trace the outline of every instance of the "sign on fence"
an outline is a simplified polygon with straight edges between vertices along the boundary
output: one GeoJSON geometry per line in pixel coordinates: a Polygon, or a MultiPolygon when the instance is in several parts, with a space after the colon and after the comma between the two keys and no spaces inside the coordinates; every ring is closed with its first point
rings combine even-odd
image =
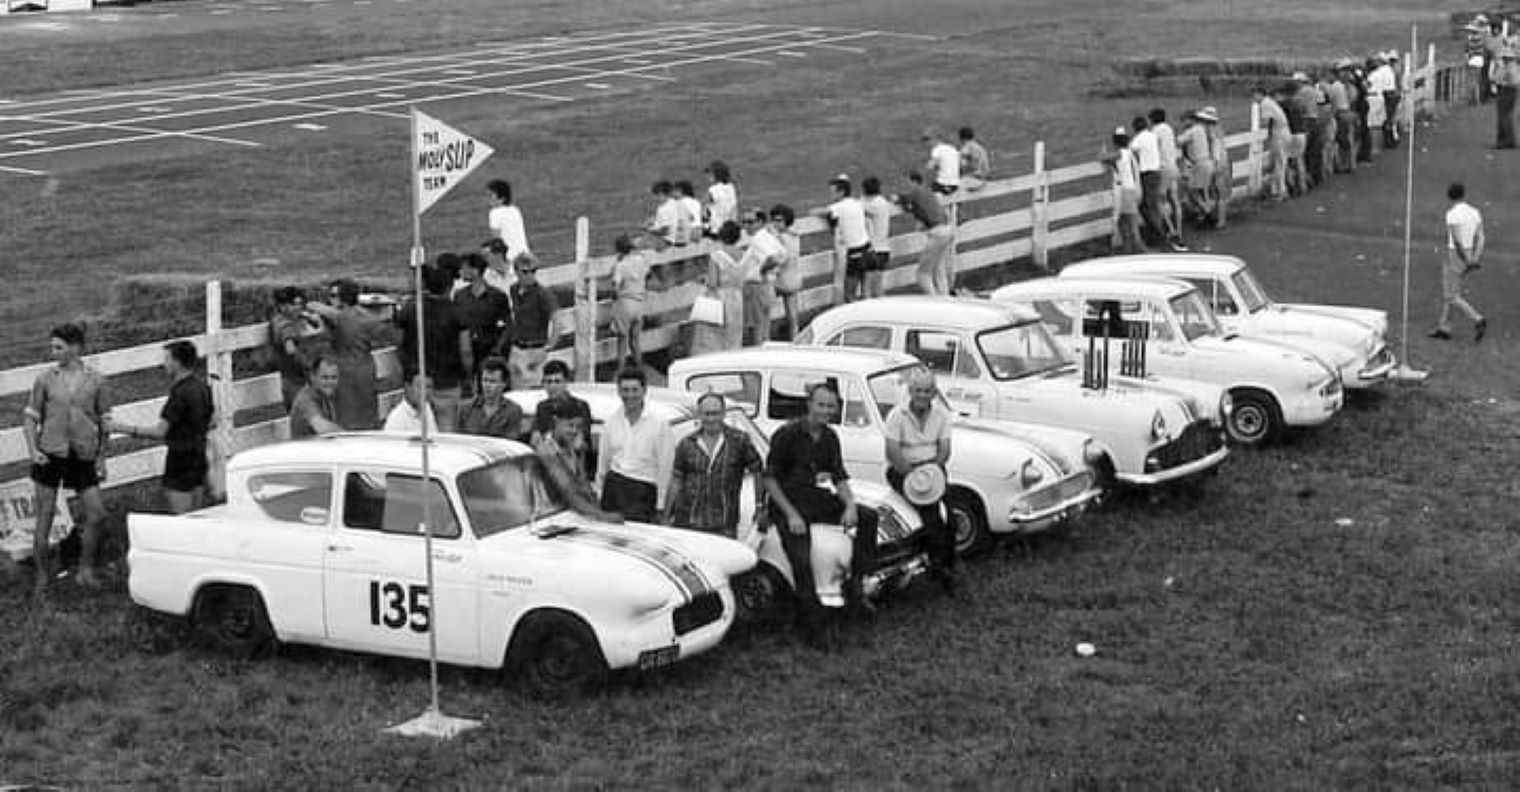
{"type": "MultiPolygon", "coordinates": [[[[0,552],[18,560],[30,557],[32,552],[35,522],[34,489],[30,480],[23,479],[0,484],[0,552]]],[[[72,528],[72,519],[66,500],[60,490],[51,532],[50,541],[55,544],[63,539],[72,528]]]]}

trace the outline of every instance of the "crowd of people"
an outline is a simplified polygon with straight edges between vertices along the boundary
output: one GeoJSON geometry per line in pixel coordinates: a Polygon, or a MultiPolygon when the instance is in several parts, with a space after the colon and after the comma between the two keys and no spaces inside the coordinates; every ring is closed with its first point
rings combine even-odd
{"type": "MultiPolygon", "coordinates": [[[[1403,104],[1398,52],[1377,52],[1361,63],[1346,57],[1322,69],[1295,72],[1285,83],[1256,85],[1251,92],[1265,136],[1263,172],[1266,199],[1280,201],[1307,193],[1327,183],[1333,174],[1351,174],[1359,164],[1370,163],[1380,150],[1398,148],[1409,111],[1403,104]]],[[[1104,157],[1112,171],[1119,202],[1115,245],[1128,253],[1146,252],[1156,246],[1180,252],[1187,249],[1182,232],[1189,221],[1199,227],[1226,228],[1234,177],[1220,114],[1214,106],[1185,111],[1180,132],[1172,127],[1164,108],[1157,108],[1116,129],[1110,140],[1115,149],[1104,157]]]]}

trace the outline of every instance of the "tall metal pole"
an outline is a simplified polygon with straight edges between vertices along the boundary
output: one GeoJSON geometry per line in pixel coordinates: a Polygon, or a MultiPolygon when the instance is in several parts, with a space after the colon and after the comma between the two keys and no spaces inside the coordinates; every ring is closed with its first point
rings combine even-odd
{"type": "MultiPolygon", "coordinates": [[[[440,713],[437,650],[437,624],[438,612],[433,561],[430,498],[430,441],[428,380],[426,374],[426,338],[424,318],[423,264],[425,260],[421,237],[421,200],[417,175],[413,172],[411,178],[413,237],[411,260],[414,280],[419,412],[421,416],[421,471],[422,531],[424,539],[426,584],[430,606],[428,613],[428,631],[431,701],[431,713],[440,713]]],[[[411,162],[408,168],[415,168],[418,161],[418,119],[414,107],[411,113],[411,162]]]]}
{"type": "MultiPolygon", "coordinates": [[[[1409,312],[1411,269],[1413,183],[1415,138],[1416,134],[1411,92],[1413,63],[1406,65],[1401,85],[1411,121],[1409,135],[1405,142],[1407,150],[1405,214],[1404,223],[1404,249],[1402,303],[1401,362],[1407,368],[1409,359],[1409,312]]],[[[1416,51],[1417,25],[1411,25],[1411,35],[1410,60],[1414,59],[1416,51]]],[[[1397,119],[1390,119],[1390,123],[1397,129],[1397,119]]]]}

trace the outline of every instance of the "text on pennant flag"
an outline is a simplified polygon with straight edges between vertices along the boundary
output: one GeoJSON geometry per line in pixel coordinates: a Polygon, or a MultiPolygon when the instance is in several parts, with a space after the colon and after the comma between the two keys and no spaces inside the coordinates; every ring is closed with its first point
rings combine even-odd
{"type": "Polygon", "coordinates": [[[418,213],[423,212],[455,186],[494,152],[492,148],[436,119],[413,109],[413,147],[415,159],[413,164],[418,213]]]}

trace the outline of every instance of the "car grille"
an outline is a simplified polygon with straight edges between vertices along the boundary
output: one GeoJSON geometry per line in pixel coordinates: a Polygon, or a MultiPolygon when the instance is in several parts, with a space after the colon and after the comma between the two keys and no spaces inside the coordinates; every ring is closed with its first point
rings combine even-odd
{"type": "Polygon", "coordinates": [[[673,616],[673,627],[677,636],[684,635],[716,621],[723,615],[724,608],[721,596],[716,592],[708,592],[698,596],[690,602],[675,609],[673,616]]]}
{"type": "Polygon", "coordinates": [[[1092,475],[1084,470],[1047,487],[1029,493],[1026,497],[1030,510],[1036,512],[1054,508],[1083,494],[1092,486],[1092,475]]]}
{"type": "Polygon", "coordinates": [[[1151,456],[1155,461],[1157,470],[1164,470],[1179,466],[1202,458],[1220,449],[1224,443],[1223,435],[1219,428],[1206,421],[1197,421],[1187,426],[1179,437],[1153,451],[1151,456]]]}
{"type": "Polygon", "coordinates": [[[1385,345],[1378,348],[1369,358],[1363,371],[1370,371],[1389,364],[1393,363],[1393,356],[1391,350],[1385,345]]]}

